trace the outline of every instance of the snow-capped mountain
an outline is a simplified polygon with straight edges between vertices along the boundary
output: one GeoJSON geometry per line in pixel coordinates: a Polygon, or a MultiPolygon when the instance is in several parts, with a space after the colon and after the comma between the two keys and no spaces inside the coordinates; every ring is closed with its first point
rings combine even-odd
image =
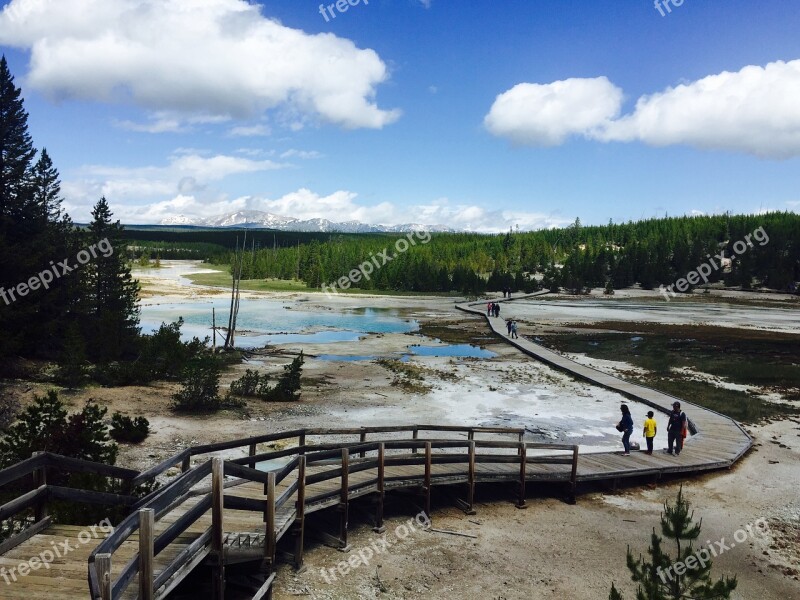
{"type": "Polygon", "coordinates": [[[251,210],[243,210],[238,212],[203,218],[178,215],[163,219],[159,224],[172,226],[227,227],[268,228],[289,231],[320,232],[362,233],[386,232],[401,233],[422,230],[432,232],[453,232],[457,230],[441,225],[404,224],[389,226],[365,224],[358,221],[334,222],[327,219],[317,218],[302,220],[296,218],[277,215],[263,211],[251,210]]]}

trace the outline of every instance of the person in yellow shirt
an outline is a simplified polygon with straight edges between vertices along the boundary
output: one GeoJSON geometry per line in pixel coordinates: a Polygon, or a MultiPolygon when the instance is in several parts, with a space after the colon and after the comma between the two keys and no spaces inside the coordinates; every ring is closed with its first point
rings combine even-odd
{"type": "Polygon", "coordinates": [[[650,410],[647,414],[647,418],[644,422],[643,436],[646,438],[647,448],[646,454],[652,455],[654,439],[657,432],[657,424],[654,418],[654,412],[650,410]]]}

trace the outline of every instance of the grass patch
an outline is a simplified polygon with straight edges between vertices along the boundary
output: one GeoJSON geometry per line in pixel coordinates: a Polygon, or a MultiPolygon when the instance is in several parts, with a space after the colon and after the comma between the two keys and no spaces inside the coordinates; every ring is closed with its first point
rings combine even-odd
{"type": "Polygon", "coordinates": [[[433,374],[434,371],[425,367],[403,362],[397,359],[377,359],[376,363],[391,371],[394,375],[391,385],[402,389],[407,392],[412,393],[423,394],[430,391],[433,387],[423,382],[426,374],[433,374]]]}
{"type": "MultiPolygon", "coordinates": [[[[323,290],[308,287],[305,282],[297,280],[269,279],[241,280],[241,289],[249,291],[297,292],[316,293],[324,294],[323,290]]],[[[349,288],[347,291],[336,288],[336,293],[344,295],[412,296],[435,297],[456,297],[461,298],[465,295],[454,292],[450,293],[432,292],[416,292],[397,290],[386,290],[349,288]]],[[[232,284],[229,266],[217,265],[213,268],[223,269],[212,273],[191,274],[186,276],[193,284],[208,286],[230,288],[232,284]]]]}
{"type": "Polygon", "coordinates": [[[630,379],[749,423],[777,416],[800,414],[798,408],[764,400],[747,391],[725,389],[708,382],[694,381],[672,369],[684,367],[709,374],[735,384],[756,387],[779,393],[787,399],[797,399],[800,386],[800,336],[778,333],[706,326],[674,325],[613,322],[578,326],[593,330],[584,334],[554,335],[542,336],[547,345],[562,351],[583,354],[593,358],[628,362],[647,371],[648,375],[630,379]],[[597,332],[600,328],[611,331],[597,332]]]}
{"type": "Polygon", "coordinates": [[[428,337],[438,339],[447,344],[469,344],[481,347],[502,343],[499,338],[486,332],[484,323],[481,320],[479,328],[473,330],[466,328],[469,323],[450,321],[448,322],[431,322],[421,323],[418,334],[428,337]]]}

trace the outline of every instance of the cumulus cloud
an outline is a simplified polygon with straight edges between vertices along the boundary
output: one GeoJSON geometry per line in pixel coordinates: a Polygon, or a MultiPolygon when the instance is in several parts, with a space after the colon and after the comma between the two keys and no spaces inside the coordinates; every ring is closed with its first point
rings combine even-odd
{"type": "Polygon", "coordinates": [[[547,84],[521,83],[497,97],[484,121],[488,130],[495,135],[509,138],[516,143],[543,146],[561,145],[569,136],[579,134],[586,135],[609,123],[619,113],[622,102],[622,92],[605,77],[591,79],[574,78],[547,84]]]}
{"type": "Polygon", "coordinates": [[[357,48],[353,42],[328,33],[310,35],[263,16],[260,6],[243,0],[11,0],[0,14],[0,44],[31,50],[31,56],[27,84],[55,98],[129,102],[150,110],[242,118],[251,117],[277,107],[285,107],[346,128],[380,128],[399,119],[400,111],[380,109],[375,102],[376,87],[389,78],[386,66],[374,50],[357,48]]]}
{"type": "MultiPolygon", "coordinates": [[[[81,168],[72,176],[65,179],[62,186],[67,210],[74,219],[82,219],[84,214],[88,214],[88,208],[103,195],[113,202],[134,203],[168,197],[177,194],[181,197],[205,191],[210,183],[216,182],[230,176],[269,171],[289,167],[287,163],[218,154],[214,155],[204,155],[196,150],[187,149],[176,151],[169,159],[168,164],[163,166],[121,167],[102,165],[88,165],[81,168]]],[[[222,199],[225,195],[214,192],[202,195],[204,199],[222,199]]]]}
{"type": "Polygon", "coordinates": [[[631,114],[615,117],[613,109],[615,99],[621,101],[621,91],[611,85],[598,85],[598,79],[568,80],[551,84],[521,84],[498,96],[485,122],[490,132],[519,143],[543,146],[563,143],[569,135],[581,135],[595,140],[626,142],[638,141],[654,146],[687,145],[703,149],[742,152],[765,158],[782,159],[800,155],[800,59],[787,62],[778,61],[762,66],[747,66],[736,72],[725,72],[669,88],[661,92],[639,98],[631,114]],[[597,98],[579,93],[592,85],[596,86],[597,98]]]}

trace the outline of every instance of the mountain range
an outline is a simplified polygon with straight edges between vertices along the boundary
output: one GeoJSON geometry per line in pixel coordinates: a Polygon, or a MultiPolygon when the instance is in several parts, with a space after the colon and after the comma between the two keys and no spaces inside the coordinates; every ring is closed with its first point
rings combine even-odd
{"type": "Polygon", "coordinates": [[[404,233],[414,231],[443,232],[456,232],[457,230],[441,225],[427,225],[411,223],[390,226],[367,224],[356,221],[334,222],[327,219],[317,218],[303,220],[292,217],[282,216],[263,211],[253,210],[244,210],[205,218],[178,215],[162,219],[160,225],[177,226],[189,226],[223,228],[229,227],[244,228],[260,228],[290,231],[317,232],[362,233],[376,233],[380,232],[395,233],[404,233]]]}

